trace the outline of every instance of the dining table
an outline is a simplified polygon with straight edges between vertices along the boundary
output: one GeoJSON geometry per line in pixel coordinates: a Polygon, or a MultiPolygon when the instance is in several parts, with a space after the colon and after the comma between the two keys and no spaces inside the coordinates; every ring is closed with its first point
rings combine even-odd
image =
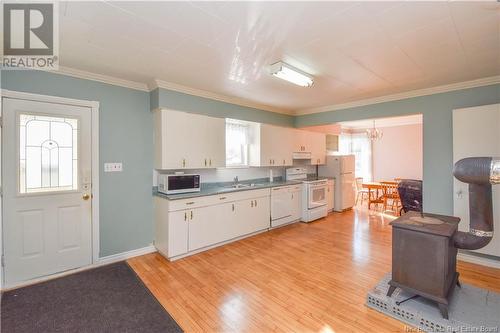
{"type": "Polygon", "coordinates": [[[384,202],[383,195],[383,191],[384,185],[396,185],[399,183],[396,181],[374,181],[370,182],[363,182],[362,185],[363,188],[368,189],[369,193],[368,198],[368,209],[370,209],[372,204],[383,204],[384,202]],[[371,194],[373,193],[374,195],[371,194]]]}

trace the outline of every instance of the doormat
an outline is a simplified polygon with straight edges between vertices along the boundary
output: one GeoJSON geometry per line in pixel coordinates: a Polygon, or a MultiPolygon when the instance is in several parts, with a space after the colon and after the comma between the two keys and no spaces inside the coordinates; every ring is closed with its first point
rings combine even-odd
{"type": "Polygon", "coordinates": [[[415,327],[415,333],[419,330],[429,332],[500,332],[500,294],[462,283],[462,288],[456,287],[450,300],[449,311],[449,321],[441,317],[437,304],[422,297],[418,297],[407,301],[398,306],[395,302],[404,300],[415,295],[397,288],[391,297],[386,296],[391,278],[391,274],[389,272],[367,295],[367,306],[401,321],[415,327]]]}
{"type": "Polygon", "coordinates": [[[132,269],[125,262],[121,262],[70,275],[45,282],[9,291],[2,294],[1,301],[1,324],[0,331],[12,333],[21,332],[25,333],[60,332],[183,332],[179,326],[145,286],[132,269]]]}

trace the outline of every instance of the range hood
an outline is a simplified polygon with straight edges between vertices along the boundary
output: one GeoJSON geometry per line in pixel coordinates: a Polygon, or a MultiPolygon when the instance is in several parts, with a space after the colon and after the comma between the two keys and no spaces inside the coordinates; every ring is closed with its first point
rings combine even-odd
{"type": "Polygon", "coordinates": [[[293,159],[298,160],[310,160],[311,158],[311,152],[294,152],[292,156],[293,159]]]}

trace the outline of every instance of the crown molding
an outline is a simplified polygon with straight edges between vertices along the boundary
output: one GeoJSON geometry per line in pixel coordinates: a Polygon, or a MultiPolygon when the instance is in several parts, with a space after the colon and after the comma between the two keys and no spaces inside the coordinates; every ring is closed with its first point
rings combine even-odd
{"type": "Polygon", "coordinates": [[[148,86],[149,90],[153,90],[159,88],[170,90],[187,94],[205,98],[214,100],[238,105],[282,114],[293,115],[293,111],[285,109],[278,108],[246,100],[241,98],[219,94],[204,90],[193,88],[178,84],[170,82],[159,80],[153,80],[148,86]]]}
{"type": "Polygon", "coordinates": [[[468,81],[461,82],[447,85],[443,85],[400,93],[366,99],[340,104],[335,104],[314,108],[310,108],[295,110],[294,115],[303,115],[333,111],[381,103],[411,98],[459,90],[484,86],[500,83],[500,75],[498,76],[494,76],[468,81]]]}
{"type": "Polygon", "coordinates": [[[94,73],[72,68],[68,67],[60,66],[58,70],[51,70],[46,72],[56,73],[62,75],[71,76],[77,78],[90,80],[108,84],[143,91],[149,91],[147,84],[140,82],[133,81],[127,80],[105,75],[99,74],[94,73]]]}

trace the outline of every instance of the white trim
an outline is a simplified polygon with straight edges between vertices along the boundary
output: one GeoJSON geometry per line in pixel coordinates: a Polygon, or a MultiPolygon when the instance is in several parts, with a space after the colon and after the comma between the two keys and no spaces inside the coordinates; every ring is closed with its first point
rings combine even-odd
{"type": "Polygon", "coordinates": [[[100,259],[96,262],[90,265],[47,276],[42,277],[5,286],[5,288],[0,288],[0,291],[4,292],[5,291],[22,287],[46,281],[51,280],[87,270],[129,259],[135,257],[155,252],[157,251],[153,245],[149,245],[149,246],[105,257],[100,259]]]}
{"type": "Polygon", "coordinates": [[[285,109],[274,107],[250,101],[237,97],[232,96],[228,96],[204,90],[193,88],[178,84],[160,80],[155,79],[148,86],[151,91],[157,88],[160,88],[183,93],[191,95],[205,98],[214,100],[257,109],[283,114],[292,115],[294,111],[285,109]]]}
{"type": "Polygon", "coordinates": [[[47,72],[49,72],[69,76],[77,78],[95,81],[112,85],[119,86],[136,90],[144,91],[148,92],[149,90],[147,84],[140,82],[132,81],[118,78],[106,75],[94,73],[72,68],[60,66],[58,70],[52,70],[47,72]]]}
{"type": "MultiPolygon", "coordinates": [[[[92,263],[95,264],[99,259],[100,234],[99,233],[99,105],[98,101],[79,100],[55,96],[44,95],[8,90],[2,89],[0,93],[1,98],[9,98],[33,101],[77,106],[89,108],[91,113],[91,142],[92,150],[91,154],[92,172],[92,242],[92,263]]],[[[4,280],[3,267],[1,272],[0,289],[3,287],[4,280]]],[[[3,254],[3,248],[0,248],[0,254],[3,254]]],[[[0,237],[4,237],[1,232],[0,237]]]]}
{"type": "Polygon", "coordinates": [[[112,263],[120,261],[127,260],[127,259],[152,253],[157,251],[157,249],[151,243],[151,245],[141,248],[120,253],[100,258],[97,262],[98,266],[112,263]]]}
{"type": "Polygon", "coordinates": [[[496,260],[488,258],[477,256],[473,254],[459,252],[457,255],[457,259],[466,262],[473,263],[479,265],[495,268],[500,269],[500,260],[496,260]]]}
{"type": "Polygon", "coordinates": [[[430,95],[447,92],[478,87],[500,83],[500,76],[494,76],[485,78],[451,84],[416,90],[400,93],[377,97],[366,99],[340,104],[329,105],[315,108],[309,108],[296,110],[293,114],[296,115],[302,115],[326,112],[339,110],[387,102],[405,99],[422,96],[430,95]]]}

